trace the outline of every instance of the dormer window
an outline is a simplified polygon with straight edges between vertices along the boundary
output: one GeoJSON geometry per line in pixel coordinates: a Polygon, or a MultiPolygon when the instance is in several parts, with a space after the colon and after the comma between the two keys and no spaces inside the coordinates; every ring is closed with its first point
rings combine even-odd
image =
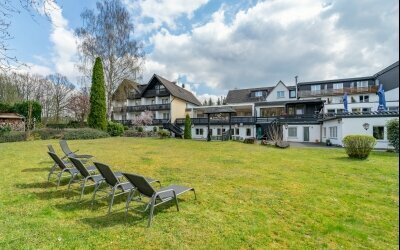
{"type": "Polygon", "coordinates": [[[262,97],[263,95],[262,91],[259,91],[255,92],[255,97],[262,97]]]}

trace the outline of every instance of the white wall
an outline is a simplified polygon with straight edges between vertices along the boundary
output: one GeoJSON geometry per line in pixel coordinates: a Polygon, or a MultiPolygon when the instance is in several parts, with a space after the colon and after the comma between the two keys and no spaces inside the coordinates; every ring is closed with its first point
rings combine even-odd
{"type": "Polygon", "coordinates": [[[381,149],[385,149],[392,148],[389,144],[387,140],[387,129],[386,125],[387,121],[392,119],[396,117],[362,117],[360,118],[342,118],[339,124],[338,119],[325,121],[322,126],[327,128],[327,137],[322,139],[323,142],[325,142],[327,138],[331,140],[332,144],[340,145],[343,146],[342,140],[345,136],[350,135],[368,135],[373,136],[373,126],[384,126],[384,140],[377,140],[377,144],[376,144],[375,148],[381,149]],[[329,126],[338,126],[338,135],[337,139],[329,138],[329,126]],[[366,123],[370,124],[368,130],[364,129],[362,125],[366,123]]]}
{"type": "MultiPolygon", "coordinates": [[[[249,125],[238,126],[239,131],[239,135],[232,134],[234,135],[231,136],[239,137],[242,139],[250,137],[255,137],[255,126],[249,125]],[[247,137],[246,130],[246,129],[250,129],[251,133],[251,135],[247,137]]],[[[195,125],[192,129],[192,139],[207,139],[207,135],[208,133],[207,125],[195,125]],[[196,129],[200,129],[201,127],[203,130],[203,135],[196,135],[196,129]]],[[[212,130],[212,136],[217,136],[217,129],[225,129],[227,132],[229,129],[229,125],[223,125],[225,126],[217,125],[210,125],[210,130],[212,130]]],[[[235,130],[234,126],[230,127],[235,130]]],[[[184,129],[184,125],[180,128],[184,129]]]]}
{"type": "Polygon", "coordinates": [[[272,90],[269,94],[266,99],[267,102],[281,101],[285,101],[290,99],[289,96],[289,91],[285,85],[281,82],[278,82],[278,83],[272,90]],[[284,98],[277,98],[277,92],[280,91],[284,91],[285,93],[285,94],[284,98]]]}
{"type": "Polygon", "coordinates": [[[342,125],[341,121],[340,124],[337,119],[332,120],[324,121],[322,125],[321,136],[322,139],[321,140],[322,142],[326,142],[327,139],[329,139],[333,145],[342,145],[342,125]],[[335,127],[336,125],[337,129],[337,137],[335,138],[330,137],[330,132],[329,128],[331,127],[335,127]],[[324,129],[326,129],[326,136],[324,136],[324,129]]]}
{"type": "Polygon", "coordinates": [[[291,142],[304,142],[304,127],[309,127],[309,141],[307,142],[312,142],[314,143],[318,141],[319,142],[321,141],[320,136],[321,138],[320,130],[321,132],[321,126],[317,124],[306,125],[298,125],[292,124],[294,125],[288,125],[288,126],[287,130],[283,125],[283,139],[288,141],[291,142]],[[297,136],[295,137],[289,137],[288,134],[289,128],[297,128],[297,136]]]}

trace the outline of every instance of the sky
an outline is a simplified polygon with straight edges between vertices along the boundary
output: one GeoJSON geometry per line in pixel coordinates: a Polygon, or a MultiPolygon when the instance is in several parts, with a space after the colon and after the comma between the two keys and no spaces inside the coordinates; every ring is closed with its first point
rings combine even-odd
{"type": "MultiPolygon", "coordinates": [[[[281,79],[286,85],[293,85],[295,75],[300,81],[308,81],[363,76],[370,76],[399,59],[399,2],[395,0],[321,0],[269,0],[263,1],[245,0],[121,0],[131,14],[135,26],[134,37],[144,45],[146,56],[142,83],[146,83],[154,73],[158,74],[170,80],[185,83],[185,87],[196,94],[201,99],[226,95],[228,90],[236,88],[247,88],[276,85],[281,79]]],[[[48,16],[38,14],[34,18],[28,13],[14,14],[10,29],[13,39],[9,42],[12,54],[28,65],[30,69],[19,69],[43,75],[54,73],[61,73],[67,76],[72,82],[76,82],[80,74],[75,65],[78,60],[74,30],[82,25],[80,15],[83,10],[95,8],[96,1],[88,0],[57,0],[52,6],[48,16]]]]}

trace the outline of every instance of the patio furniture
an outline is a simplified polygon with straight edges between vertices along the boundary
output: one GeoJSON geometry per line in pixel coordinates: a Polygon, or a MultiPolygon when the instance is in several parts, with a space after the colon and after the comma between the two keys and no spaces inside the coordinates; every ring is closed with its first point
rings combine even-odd
{"type": "Polygon", "coordinates": [[[188,191],[193,191],[196,200],[196,194],[194,188],[187,187],[175,185],[171,185],[160,189],[156,191],[144,177],[135,174],[123,173],[123,174],[133,186],[137,187],[130,190],[126,203],[126,214],[128,213],[129,205],[136,193],[138,192],[139,196],[134,200],[146,204],[145,210],[134,209],[141,212],[146,212],[146,210],[150,208],[149,214],[148,227],[152,226],[151,225],[152,219],[155,207],[170,201],[174,201],[177,209],[179,211],[178,199],[176,198],[180,195],[188,191]],[[142,195],[149,198],[149,202],[142,202],[142,195]]]}
{"type": "MultiPolygon", "coordinates": [[[[91,186],[95,185],[96,190],[97,186],[101,185],[104,180],[104,177],[100,174],[94,175],[89,172],[84,165],[82,161],[76,158],[69,157],[69,159],[79,172],[83,178],[82,180],[81,178],[82,183],[81,184],[81,190],[80,201],[84,195],[84,191],[86,187],[91,186]],[[93,184],[91,185],[87,185],[88,182],[93,182],[93,184]]],[[[118,172],[114,172],[114,174],[118,179],[122,177],[122,173],[118,172]]],[[[75,174],[73,178],[76,176],[75,174]]]]}
{"type": "MultiPolygon", "coordinates": [[[[108,213],[110,213],[114,200],[115,196],[118,196],[123,194],[128,193],[133,189],[136,188],[129,182],[121,182],[117,177],[115,174],[108,165],[102,163],[96,162],[94,162],[94,163],[96,167],[104,178],[104,182],[108,184],[111,189],[111,192],[107,195],[112,197],[111,198],[109,205],[108,213]]],[[[94,202],[96,194],[99,189],[100,185],[97,185],[94,191],[93,197],[92,200],[92,207],[94,202]]],[[[147,181],[150,183],[158,182],[161,185],[160,181],[155,179],[147,178],[147,181]]]]}
{"type": "Polygon", "coordinates": [[[80,150],[73,151],[70,149],[68,145],[66,140],[60,140],[59,145],[60,143],[61,148],[65,155],[65,156],[69,157],[78,158],[89,159],[95,157],[91,155],[81,154],[79,155],[75,153],[79,151],[80,150]]]}
{"type": "MultiPolygon", "coordinates": [[[[50,178],[53,173],[54,175],[54,173],[58,167],[56,163],[54,163],[49,172],[48,177],[48,181],[50,181],[50,178]]],[[[49,152],[51,152],[55,154],[56,154],[56,153],[52,145],[48,144],[50,145],[47,145],[49,152]]],[[[62,160],[67,156],[63,156],[65,157],[60,158],[63,162],[66,165],[68,165],[72,163],[62,160]]]]}
{"type": "MultiPolygon", "coordinates": [[[[72,168],[67,166],[57,155],[57,154],[50,152],[48,152],[48,153],[55,163],[61,170],[57,175],[58,179],[56,188],[58,188],[60,184],[62,175],[65,173],[69,173],[71,176],[71,177],[68,184],[68,190],[70,187],[70,185],[73,179],[74,175],[78,174],[79,172],[76,168],[72,168]]],[[[90,166],[86,168],[89,171],[94,171],[97,169],[93,166],[90,166]]]]}

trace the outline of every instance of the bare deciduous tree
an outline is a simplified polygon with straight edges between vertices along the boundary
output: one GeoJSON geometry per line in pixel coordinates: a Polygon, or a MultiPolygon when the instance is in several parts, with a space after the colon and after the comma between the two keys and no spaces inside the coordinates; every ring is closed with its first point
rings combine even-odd
{"type": "Polygon", "coordinates": [[[83,123],[88,115],[89,114],[90,102],[90,97],[88,92],[86,88],[82,88],[79,92],[73,93],[69,99],[69,101],[67,107],[72,113],[74,113],[75,117],[79,122],[83,123]]]}
{"type": "Polygon", "coordinates": [[[107,117],[111,118],[111,112],[112,96],[118,85],[125,79],[137,80],[139,77],[144,60],[144,54],[141,45],[132,36],[134,28],[130,15],[126,8],[121,4],[120,0],[104,0],[97,2],[97,11],[91,10],[84,11],[81,15],[83,22],[83,26],[75,31],[79,41],[78,49],[81,59],[81,63],[78,67],[82,73],[89,77],[91,76],[91,70],[96,56],[102,59],[104,69],[106,86],[107,110],[107,117]]]}
{"type": "Polygon", "coordinates": [[[9,41],[13,39],[13,35],[10,33],[9,29],[14,16],[19,13],[23,10],[28,12],[33,18],[36,12],[43,13],[47,15],[52,9],[53,4],[57,0],[17,0],[19,1],[11,0],[2,0],[0,3],[0,70],[5,71],[16,65],[20,65],[16,57],[9,54],[10,49],[11,50],[10,46],[9,41]]]}
{"type": "Polygon", "coordinates": [[[66,108],[68,103],[68,99],[75,86],[71,83],[68,81],[67,77],[64,76],[60,74],[55,74],[47,76],[47,79],[52,82],[54,86],[53,101],[53,106],[55,121],[58,122],[62,113],[66,108]]]}

